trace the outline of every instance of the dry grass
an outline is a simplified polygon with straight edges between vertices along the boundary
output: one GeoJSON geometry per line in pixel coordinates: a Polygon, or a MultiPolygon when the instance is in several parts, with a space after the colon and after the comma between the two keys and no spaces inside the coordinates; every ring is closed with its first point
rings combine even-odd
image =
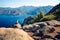
{"type": "Polygon", "coordinates": [[[21,29],[8,28],[0,28],[0,40],[33,40],[28,34],[21,29]]]}

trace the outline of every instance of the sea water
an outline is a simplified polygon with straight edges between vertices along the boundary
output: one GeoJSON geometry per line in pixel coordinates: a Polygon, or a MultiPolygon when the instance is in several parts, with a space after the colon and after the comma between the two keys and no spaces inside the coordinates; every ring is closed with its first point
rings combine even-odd
{"type": "Polygon", "coordinates": [[[8,27],[13,25],[16,21],[17,19],[19,23],[22,24],[25,18],[30,17],[28,16],[32,16],[34,15],[29,15],[26,14],[22,15],[0,15],[0,27],[8,27]]]}

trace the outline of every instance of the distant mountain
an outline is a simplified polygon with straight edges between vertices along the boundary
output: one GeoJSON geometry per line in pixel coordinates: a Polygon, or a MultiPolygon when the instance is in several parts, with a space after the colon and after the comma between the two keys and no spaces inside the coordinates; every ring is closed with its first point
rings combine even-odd
{"type": "Polygon", "coordinates": [[[23,7],[15,8],[4,8],[0,7],[0,14],[9,15],[19,15],[23,14],[24,16],[24,14],[31,15],[35,15],[41,11],[43,11],[45,13],[49,12],[53,7],[54,6],[48,6],[40,7],[28,6],[21,6],[23,7]]]}
{"type": "Polygon", "coordinates": [[[39,7],[35,10],[37,14],[39,12],[40,14],[40,11],[43,11],[45,14],[49,12],[53,7],[54,6],[41,6],[43,7],[39,7]]]}
{"type": "Polygon", "coordinates": [[[56,15],[56,19],[59,20],[60,20],[60,4],[57,5],[50,10],[47,14],[47,15],[52,14],[56,15]]]}

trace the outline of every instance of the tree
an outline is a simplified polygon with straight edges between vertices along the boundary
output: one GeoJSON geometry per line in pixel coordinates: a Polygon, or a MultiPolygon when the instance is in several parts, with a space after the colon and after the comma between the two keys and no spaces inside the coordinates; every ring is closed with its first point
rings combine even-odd
{"type": "Polygon", "coordinates": [[[35,21],[36,22],[40,22],[40,19],[44,17],[44,14],[41,10],[40,13],[34,17],[35,21]]]}
{"type": "Polygon", "coordinates": [[[41,10],[39,17],[40,15],[40,19],[44,17],[44,14],[41,10]]]}

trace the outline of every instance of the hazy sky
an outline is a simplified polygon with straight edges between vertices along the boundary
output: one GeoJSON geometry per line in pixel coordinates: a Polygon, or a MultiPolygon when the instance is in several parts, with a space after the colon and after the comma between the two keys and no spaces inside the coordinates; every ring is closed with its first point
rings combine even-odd
{"type": "Polygon", "coordinates": [[[0,0],[0,7],[14,7],[12,8],[23,6],[45,6],[50,5],[54,6],[60,3],[60,0],[0,0]]]}

